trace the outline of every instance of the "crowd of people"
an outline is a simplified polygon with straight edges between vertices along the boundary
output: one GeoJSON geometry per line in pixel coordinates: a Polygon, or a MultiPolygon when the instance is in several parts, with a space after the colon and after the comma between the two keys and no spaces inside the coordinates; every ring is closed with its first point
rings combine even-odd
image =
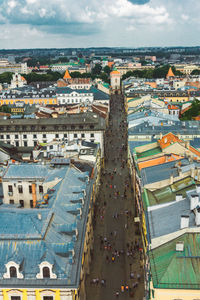
{"type": "Polygon", "coordinates": [[[96,243],[103,261],[105,271],[103,275],[99,274],[90,280],[90,285],[104,289],[104,299],[115,299],[113,298],[128,299],[134,296],[142,280],[142,266],[139,262],[142,258],[143,253],[141,246],[140,237],[135,237],[134,226],[134,192],[128,168],[128,164],[127,145],[128,141],[127,136],[127,124],[123,96],[118,97],[111,97],[109,123],[105,136],[104,159],[105,163],[102,171],[101,186],[100,194],[95,204],[94,215],[94,225],[98,224],[100,233],[98,236],[98,243],[96,243]],[[118,267],[121,270],[121,274],[112,279],[108,278],[110,269],[117,270],[118,267]],[[108,288],[113,295],[108,298],[105,291],[108,288]],[[133,234],[129,235],[129,226],[133,234]],[[120,102],[115,102],[116,99],[120,99],[120,102]],[[132,197],[129,196],[132,192],[132,197]]]}

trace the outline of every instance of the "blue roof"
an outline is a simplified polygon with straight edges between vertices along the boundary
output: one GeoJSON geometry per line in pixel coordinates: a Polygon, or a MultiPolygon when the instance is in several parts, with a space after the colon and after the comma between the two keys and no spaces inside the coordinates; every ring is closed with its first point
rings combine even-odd
{"type": "Polygon", "coordinates": [[[18,165],[9,165],[5,176],[6,180],[10,178],[27,178],[40,178],[43,176],[46,181],[52,181],[61,178],[48,192],[49,196],[48,204],[40,203],[36,209],[21,209],[8,205],[0,205],[0,284],[6,286],[37,286],[47,286],[51,287],[56,286],[74,287],[75,288],[79,286],[80,274],[86,226],[93,181],[88,181],[88,173],[79,171],[77,168],[67,165],[52,168],[50,165],[32,164],[24,164],[18,165]],[[3,275],[6,271],[5,266],[10,260],[20,264],[20,272],[24,274],[24,279],[3,279],[3,275]],[[53,265],[53,272],[57,274],[57,279],[36,279],[36,276],[39,271],[39,264],[46,260],[53,265]]]}

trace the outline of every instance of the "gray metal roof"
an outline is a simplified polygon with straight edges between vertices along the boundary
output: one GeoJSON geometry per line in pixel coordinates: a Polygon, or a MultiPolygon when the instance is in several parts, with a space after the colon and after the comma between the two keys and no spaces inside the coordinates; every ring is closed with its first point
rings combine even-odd
{"type": "Polygon", "coordinates": [[[180,230],[180,226],[181,218],[182,215],[188,215],[189,217],[189,227],[196,227],[195,222],[195,218],[194,213],[190,211],[190,203],[187,198],[183,200],[179,201],[173,201],[171,204],[166,207],[162,207],[152,211],[148,212],[149,227],[151,239],[163,236],[177,231],[180,230]]]}

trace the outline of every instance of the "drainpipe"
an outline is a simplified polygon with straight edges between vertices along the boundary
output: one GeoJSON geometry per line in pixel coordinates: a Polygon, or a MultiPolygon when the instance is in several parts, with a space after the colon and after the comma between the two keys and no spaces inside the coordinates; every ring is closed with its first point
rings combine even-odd
{"type": "Polygon", "coordinates": [[[33,204],[33,208],[37,207],[36,206],[37,201],[36,190],[36,184],[34,183],[32,183],[32,192],[33,204]]]}

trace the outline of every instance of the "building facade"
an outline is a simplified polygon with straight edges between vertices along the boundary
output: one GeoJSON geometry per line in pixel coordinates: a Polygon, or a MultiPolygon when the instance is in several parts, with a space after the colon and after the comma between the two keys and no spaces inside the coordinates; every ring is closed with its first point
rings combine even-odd
{"type": "Polygon", "coordinates": [[[33,147],[41,143],[45,143],[53,141],[54,139],[61,140],[65,140],[69,141],[71,140],[82,139],[88,141],[95,142],[99,143],[103,156],[104,140],[104,132],[106,128],[106,120],[98,115],[94,113],[85,113],[83,114],[76,114],[68,115],[64,117],[53,119],[54,118],[46,119],[14,119],[0,120],[0,128],[1,132],[0,137],[0,141],[11,144],[16,146],[33,147]]]}

